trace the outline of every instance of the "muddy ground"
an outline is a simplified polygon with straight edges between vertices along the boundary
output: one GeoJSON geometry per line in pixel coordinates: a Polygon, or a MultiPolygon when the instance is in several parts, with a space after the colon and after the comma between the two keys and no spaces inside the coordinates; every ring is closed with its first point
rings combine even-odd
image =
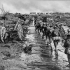
{"type": "Polygon", "coordinates": [[[28,28],[29,31],[26,35],[26,37],[24,41],[22,42],[19,41],[18,43],[17,41],[12,43],[10,42],[6,44],[0,44],[0,70],[70,70],[70,68],[66,66],[69,64],[68,61],[67,56],[64,52],[64,48],[60,45],[62,44],[60,42],[57,48],[58,50],[58,58],[56,54],[55,54],[53,42],[51,43],[53,48],[53,50],[51,54],[51,49],[50,47],[46,47],[46,43],[45,39],[42,39],[40,34],[35,31],[35,28],[33,24],[31,24],[28,28]],[[31,54],[28,54],[24,53],[23,49],[22,51],[22,46],[25,42],[25,40],[31,44],[32,44],[32,50],[31,54]],[[8,56],[5,54],[9,54],[10,57],[6,57],[8,56]]]}

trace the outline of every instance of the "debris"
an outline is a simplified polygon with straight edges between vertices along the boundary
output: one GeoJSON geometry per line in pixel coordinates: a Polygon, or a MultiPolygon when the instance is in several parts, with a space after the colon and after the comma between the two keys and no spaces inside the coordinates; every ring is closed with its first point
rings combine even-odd
{"type": "Polygon", "coordinates": [[[9,57],[11,56],[10,52],[6,51],[2,51],[1,53],[6,56],[9,57]]]}
{"type": "Polygon", "coordinates": [[[5,70],[5,66],[0,65],[0,70],[5,70]]]}

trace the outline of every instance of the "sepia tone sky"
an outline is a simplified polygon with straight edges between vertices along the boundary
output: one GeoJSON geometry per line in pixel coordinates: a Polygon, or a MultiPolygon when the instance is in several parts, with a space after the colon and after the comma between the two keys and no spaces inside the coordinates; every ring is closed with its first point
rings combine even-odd
{"type": "Polygon", "coordinates": [[[14,13],[19,12],[20,13],[24,13],[37,12],[70,12],[70,1],[68,0],[61,0],[63,1],[59,0],[0,0],[0,8],[2,8],[2,4],[6,12],[7,11],[14,13]]]}

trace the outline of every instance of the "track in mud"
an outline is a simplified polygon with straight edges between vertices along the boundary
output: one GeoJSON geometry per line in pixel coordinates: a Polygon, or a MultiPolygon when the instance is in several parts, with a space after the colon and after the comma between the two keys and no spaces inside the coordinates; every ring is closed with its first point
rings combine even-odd
{"type": "MultiPolygon", "coordinates": [[[[0,52],[3,51],[9,51],[12,55],[12,57],[5,60],[1,58],[5,57],[5,56],[1,54],[3,53],[0,53],[0,65],[4,65],[5,66],[5,70],[69,70],[69,67],[66,67],[67,64],[68,66],[67,57],[64,53],[64,48],[61,47],[60,42],[58,48],[59,49],[58,54],[58,59],[56,56],[54,50],[51,54],[51,51],[49,47],[46,47],[46,45],[45,40],[42,39],[40,34],[35,31],[35,28],[33,24],[28,27],[29,31],[29,32],[26,36],[26,38],[27,42],[28,42],[33,45],[32,47],[32,51],[30,55],[26,54],[22,51],[21,50],[18,43],[11,43],[7,45],[11,45],[11,48],[10,49],[6,47],[0,47],[0,52]],[[17,55],[15,54],[18,53],[17,55]]],[[[52,44],[53,46],[53,43],[52,44]]],[[[54,46],[53,47],[54,49],[54,46]]]]}

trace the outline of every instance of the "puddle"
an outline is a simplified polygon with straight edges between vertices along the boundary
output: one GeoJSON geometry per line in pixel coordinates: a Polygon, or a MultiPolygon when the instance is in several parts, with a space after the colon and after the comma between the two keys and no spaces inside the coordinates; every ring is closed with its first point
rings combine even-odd
{"type": "Polygon", "coordinates": [[[31,41],[34,41],[34,35],[32,34],[28,35],[26,35],[26,38],[31,41]]]}
{"type": "Polygon", "coordinates": [[[33,54],[29,55],[24,53],[21,53],[21,58],[19,58],[27,63],[36,62],[41,62],[41,59],[39,55],[37,54],[33,54]]]}

